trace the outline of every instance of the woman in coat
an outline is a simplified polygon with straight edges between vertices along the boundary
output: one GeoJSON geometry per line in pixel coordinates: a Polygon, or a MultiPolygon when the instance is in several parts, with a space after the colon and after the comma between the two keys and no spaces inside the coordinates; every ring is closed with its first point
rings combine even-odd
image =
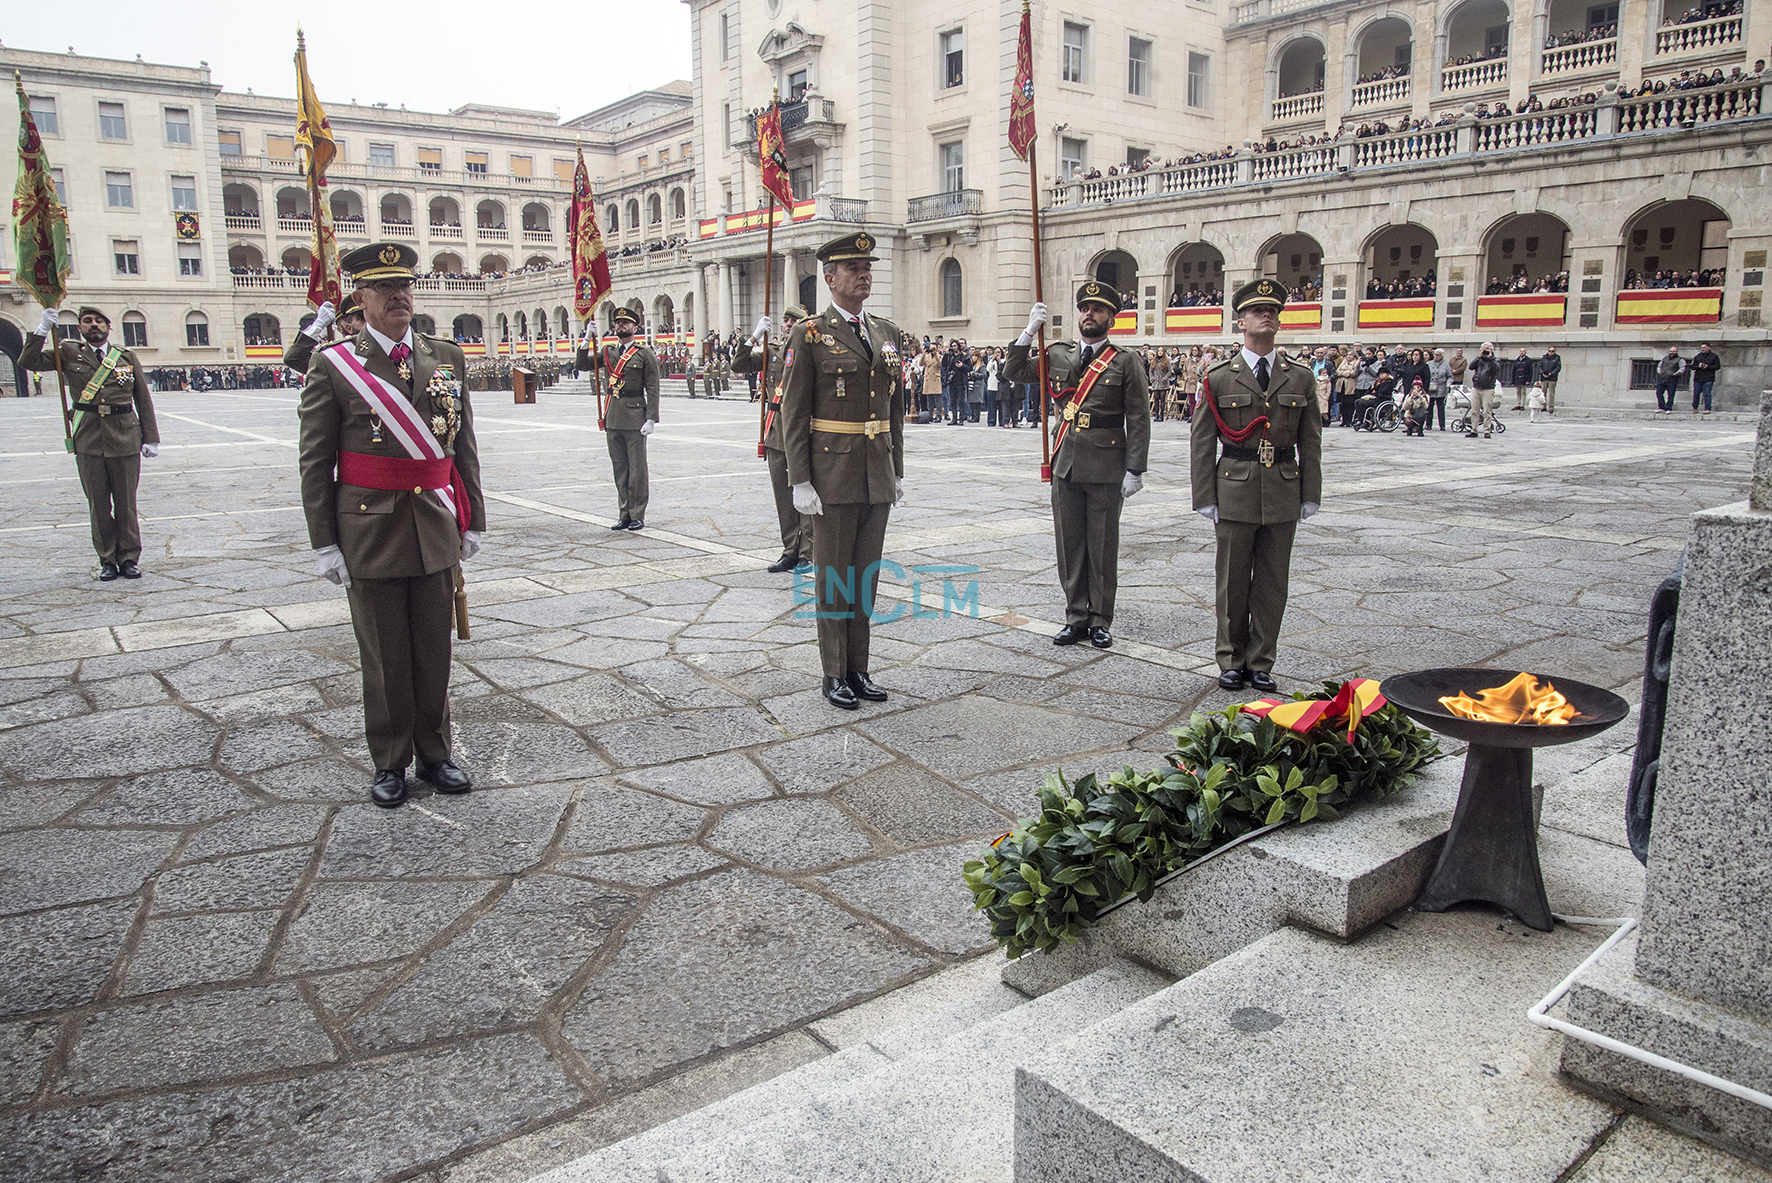
{"type": "Polygon", "coordinates": [[[933,348],[928,348],[923,355],[922,386],[922,408],[930,414],[932,421],[942,421],[943,393],[940,360],[933,348]]]}
{"type": "Polygon", "coordinates": [[[1171,366],[1167,349],[1159,348],[1150,356],[1148,368],[1151,405],[1156,421],[1163,421],[1166,417],[1172,384],[1171,366]]]}
{"type": "Polygon", "coordinates": [[[966,401],[970,408],[970,422],[979,423],[986,400],[988,376],[986,358],[977,350],[971,350],[968,359],[969,367],[966,378],[967,388],[966,401]]]}
{"type": "Polygon", "coordinates": [[[1452,383],[1451,369],[1442,349],[1435,349],[1427,365],[1429,376],[1427,391],[1429,407],[1425,417],[1426,424],[1430,427],[1436,412],[1439,420],[1439,431],[1445,431],[1445,410],[1449,389],[1452,383]]]}

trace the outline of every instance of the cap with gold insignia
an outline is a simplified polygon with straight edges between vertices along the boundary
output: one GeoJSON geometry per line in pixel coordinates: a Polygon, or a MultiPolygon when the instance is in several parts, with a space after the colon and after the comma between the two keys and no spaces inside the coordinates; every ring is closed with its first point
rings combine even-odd
{"type": "Polygon", "coordinates": [[[1234,292],[1232,299],[1233,313],[1239,314],[1248,309],[1258,307],[1270,307],[1277,310],[1285,308],[1287,289],[1275,279],[1263,277],[1243,285],[1234,292]]]}
{"type": "Polygon", "coordinates": [[[784,321],[795,321],[806,318],[807,314],[805,308],[797,304],[792,304],[783,309],[782,316],[784,321]]]}
{"type": "Polygon", "coordinates": [[[344,295],[337,312],[337,316],[340,320],[349,315],[363,315],[364,311],[360,301],[354,291],[344,295]]]}
{"type": "Polygon", "coordinates": [[[612,314],[612,322],[616,323],[627,321],[638,327],[641,323],[640,315],[629,308],[619,306],[612,314]]]}
{"type": "Polygon", "coordinates": [[[384,279],[415,279],[418,255],[415,249],[405,244],[386,242],[366,245],[350,252],[340,262],[341,268],[351,275],[355,285],[362,286],[384,279]]]}
{"type": "Polygon", "coordinates": [[[95,307],[88,305],[82,305],[77,312],[77,318],[84,318],[89,315],[104,320],[107,325],[111,324],[109,316],[95,307]]]}
{"type": "Polygon", "coordinates": [[[872,261],[878,258],[872,252],[876,242],[867,232],[857,232],[839,237],[827,243],[817,251],[816,256],[820,262],[831,263],[849,260],[865,260],[872,261]]]}
{"type": "Polygon", "coordinates": [[[1090,280],[1079,287],[1076,296],[1076,306],[1080,308],[1090,303],[1102,305],[1116,313],[1121,310],[1122,301],[1119,293],[1111,286],[1096,280],[1090,280]]]}

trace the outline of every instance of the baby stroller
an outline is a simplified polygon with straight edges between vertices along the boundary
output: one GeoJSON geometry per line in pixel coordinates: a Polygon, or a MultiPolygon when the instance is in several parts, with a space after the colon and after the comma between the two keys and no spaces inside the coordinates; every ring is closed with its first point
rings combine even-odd
{"type": "MultiPolygon", "coordinates": [[[[1448,425],[1449,430],[1459,433],[1465,433],[1470,430],[1471,410],[1473,403],[1469,386],[1455,385],[1449,388],[1448,397],[1448,407],[1453,416],[1448,425]]],[[[1497,434],[1505,432],[1506,428],[1499,415],[1492,415],[1492,430],[1497,434]]]]}

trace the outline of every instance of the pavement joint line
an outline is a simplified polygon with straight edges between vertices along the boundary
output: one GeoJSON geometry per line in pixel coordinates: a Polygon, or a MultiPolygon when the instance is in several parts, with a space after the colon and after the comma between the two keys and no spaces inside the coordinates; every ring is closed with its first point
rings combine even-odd
{"type": "Polygon", "coordinates": [[[1465,527],[1506,534],[1556,538],[1569,540],[1677,551],[1685,546],[1685,540],[1663,535],[1640,535],[1621,532],[1522,522],[1517,519],[1493,518],[1468,514],[1437,514],[1374,503],[1346,502],[1336,502],[1336,509],[1323,511],[1326,518],[1342,515],[1465,527]]]}
{"type": "Polygon", "coordinates": [[[241,429],[237,429],[211,423],[188,416],[167,411],[162,413],[163,417],[230,434],[237,435],[262,443],[272,444],[293,449],[297,447],[298,440],[292,439],[280,439],[241,429]]]}

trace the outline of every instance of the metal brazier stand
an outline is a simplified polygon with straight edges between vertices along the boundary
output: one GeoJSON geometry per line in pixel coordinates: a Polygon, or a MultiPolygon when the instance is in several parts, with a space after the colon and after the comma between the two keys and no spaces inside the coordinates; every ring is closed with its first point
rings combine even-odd
{"type": "Polygon", "coordinates": [[[1415,910],[1438,912],[1464,901],[1478,900],[1496,904],[1536,930],[1549,931],[1553,924],[1539,862],[1532,806],[1532,748],[1574,742],[1603,732],[1628,715],[1628,703],[1608,690],[1559,677],[1550,679],[1579,714],[1567,725],[1511,724],[1476,721],[1452,714],[1438,699],[1506,683],[1514,673],[1476,667],[1428,670],[1382,680],[1382,694],[1413,720],[1434,731],[1469,744],[1457,806],[1438,864],[1414,905],[1415,910]]]}

